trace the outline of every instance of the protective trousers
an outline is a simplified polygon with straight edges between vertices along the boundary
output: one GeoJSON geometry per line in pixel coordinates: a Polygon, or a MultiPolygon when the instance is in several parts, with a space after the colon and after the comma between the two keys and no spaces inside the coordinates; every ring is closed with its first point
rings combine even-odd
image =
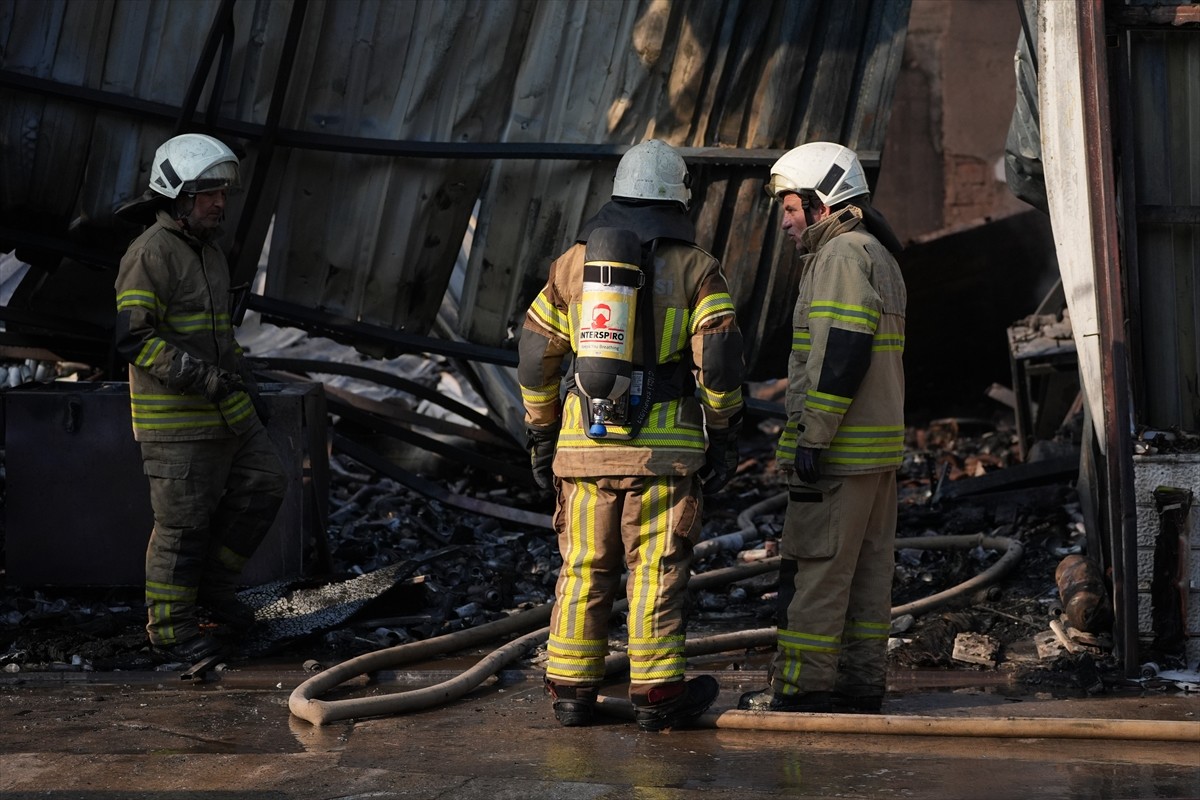
{"type": "Polygon", "coordinates": [[[858,695],[875,693],[882,695],[886,682],[886,648],[890,625],[891,587],[894,568],[893,546],[897,515],[896,473],[890,472],[823,478],[813,485],[799,484],[793,477],[781,545],[781,569],[777,650],[772,666],[772,690],[779,695],[835,690],[858,695]]]}
{"type": "Polygon", "coordinates": [[[604,677],[604,661],[608,651],[609,622],[625,565],[629,570],[625,593],[629,603],[627,618],[631,692],[645,692],[650,686],[681,680],[684,674],[685,606],[693,546],[699,533],[700,486],[693,476],[643,476],[616,478],[562,478],[554,520],[563,561],[557,584],[548,644],[547,677],[551,682],[579,686],[597,686],[604,677]]]}
{"type": "Polygon", "coordinates": [[[152,645],[173,645],[198,635],[197,600],[206,590],[231,591],[242,568],[268,532],[282,503],[288,483],[279,459],[265,429],[260,426],[240,437],[178,442],[141,442],[143,469],[149,480],[154,526],[146,553],[146,603],[148,611],[147,633],[152,645]]]}

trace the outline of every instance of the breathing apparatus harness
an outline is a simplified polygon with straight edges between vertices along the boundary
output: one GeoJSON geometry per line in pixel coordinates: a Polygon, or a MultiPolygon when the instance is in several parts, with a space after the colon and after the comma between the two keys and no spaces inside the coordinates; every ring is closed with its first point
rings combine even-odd
{"type": "Polygon", "coordinates": [[[627,440],[636,437],[655,404],[677,398],[695,390],[690,358],[662,365],[657,364],[658,335],[653,310],[655,256],[660,237],[694,242],[694,228],[686,215],[674,205],[642,204],[617,201],[608,203],[584,228],[580,240],[586,243],[579,337],[566,388],[579,396],[585,414],[584,431],[592,439],[627,440]],[[634,356],[634,342],[641,340],[640,355],[634,356]],[[623,429],[611,431],[609,424],[623,429]]]}

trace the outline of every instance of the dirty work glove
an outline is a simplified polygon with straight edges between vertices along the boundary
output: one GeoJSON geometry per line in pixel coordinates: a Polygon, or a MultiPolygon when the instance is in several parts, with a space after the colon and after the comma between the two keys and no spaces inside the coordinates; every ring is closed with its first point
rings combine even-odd
{"type": "Polygon", "coordinates": [[[708,429],[709,442],[705,452],[705,464],[698,473],[704,495],[711,495],[721,491],[736,472],[739,461],[738,438],[740,431],[740,418],[724,430],[708,429]]]}
{"type": "Polygon", "coordinates": [[[528,427],[527,432],[527,448],[530,454],[532,474],[535,484],[540,488],[548,490],[553,488],[553,478],[552,465],[558,434],[558,427],[540,428],[528,427]]]}
{"type": "Polygon", "coordinates": [[[215,367],[210,367],[204,378],[203,383],[199,388],[200,392],[211,402],[218,402],[234,392],[244,390],[245,388],[241,378],[235,374],[215,367]]]}
{"type": "Polygon", "coordinates": [[[797,447],[794,465],[795,472],[798,479],[805,483],[815,483],[821,476],[819,466],[820,450],[816,448],[797,447]]]}
{"type": "Polygon", "coordinates": [[[185,353],[181,356],[173,378],[185,391],[202,394],[209,402],[218,402],[234,392],[245,389],[244,383],[238,375],[221,369],[185,353]]]}

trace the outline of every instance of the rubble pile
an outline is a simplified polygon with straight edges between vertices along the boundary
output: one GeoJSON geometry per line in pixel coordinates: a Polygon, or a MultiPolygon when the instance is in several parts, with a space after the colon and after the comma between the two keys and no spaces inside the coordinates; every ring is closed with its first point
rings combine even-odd
{"type": "MultiPolygon", "coordinates": [[[[1064,471],[1016,463],[1015,433],[1002,421],[942,420],[910,431],[901,474],[894,600],[896,606],[952,588],[993,565],[1001,553],[986,549],[912,549],[903,547],[904,537],[975,534],[1019,540],[1025,551],[1016,569],[997,584],[963,596],[932,613],[894,619],[890,658],[896,669],[1018,669],[1023,680],[1079,682],[1081,655],[1089,658],[1087,681],[1095,688],[1095,666],[1110,658],[1102,636],[1072,650],[1047,639],[1051,621],[1063,612],[1054,573],[1064,557],[1084,549],[1083,527],[1071,479],[1064,471]],[[1014,475],[988,492],[965,491],[970,482],[1014,475]]],[[[258,638],[242,647],[246,655],[285,654],[326,664],[374,650],[478,626],[551,601],[560,560],[552,531],[453,508],[417,493],[334,452],[325,563],[302,581],[246,589],[242,597],[259,611],[258,638]]],[[[0,588],[0,667],[9,671],[148,669],[140,588],[59,591],[4,586],[0,588]]],[[[745,433],[740,470],[717,501],[706,506],[702,537],[707,540],[738,530],[738,516],[783,491],[772,453],[778,424],[768,419],[745,433]]],[[[693,593],[692,630],[696,635],[771,626],[775,611],[775,574],[770,573],[693,593]]],[[[500,485],[496,478],[466,465],[438,483],[448,493],[549,516],[553,498],[521,487],[500,485]]],[[[753,518],[754,533],[737,548],[713,548],[696,562],[697,573],[774,555],[783,522],[782,504],[753,518]]]]}

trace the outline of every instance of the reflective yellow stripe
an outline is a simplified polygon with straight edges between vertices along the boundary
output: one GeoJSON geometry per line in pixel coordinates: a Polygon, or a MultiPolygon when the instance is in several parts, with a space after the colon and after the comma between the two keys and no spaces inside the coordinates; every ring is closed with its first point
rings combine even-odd
{"type": "Polygon", "coordinates": [[[148,600],[164,601],[168,602],[173,601],[178,602],[195,600],[197,596],[197,587],[192,587],[147,581],[146,586],[146,596],[148,600]]]}
{"type": "Polygon", "coordinates": [[[683,635],[666,637],[638,638],[630,636],[628,646],[630,681],[634,683],[652,683],[671,682],[684,676],[686,664],[683,635]]]}
{"type": "Polygon", "coordinates": [[[805,399],[806,407],[838,414],[845,414],[854,399],[814,390],[810,390],[805,399]]]}
{"type": "Polygon", "coordinates": [[[558,334],[564,338],[570,338],[572,329],[569,324],[568,317],[559,309],[548,301],[543,294],[539,294],[531,306],[528,313],[539,323],[544,327],[558,334]]]}
{"type": "Polygon", "coordinates": [[[877,352],[888,351],[894,351],[903,352],[906,340],[904,334],[877,334],[873,341],[872,350],[877,352]]]}
{"type": "Polygon", "coordinates": [[[686,345],[686,338],[690,329],[690,310],[685,308],[670,307],[665,310],[663,329],[656,360],[660,363],[665,363],[670,360],[673,355],[684,350],[686,345]]]}
{"type": "Polygon", "coordinates": [[[170,314],[165,317],[165,323],[175,331],[181,333],[193,333],[206,331],[227,332],[233,330],[228,313],[217,313],[203,312],[195,314],[170,314]]]}
{"type": "Polygon", "coordinates": [[[724,292],[717,292],[703,298],[698,306],[694,310],[689,330],[694,334],[708,320],[716,316],[734,313],[734,307],[730,295],[724,292]]]}
{"type": "MultiPolygon", "coordinates": [[[[608,447],[657,447],[684,451],[704,449],[704,434],[700,428],[674,428],[674,421],[677,417],[680,400],[672,400],[657,405],[635,438],[622,440],[590,439],[585,432],[581,404],[577,396],[570,394],[565,402],[562,429],[558,442],[559,448],[582,449],[598,449],[608,447]]],[[[630,430],[628,426],[608,425],[610,433],[616,435],[625,435],[630,430]]]]}
{"type": "Polygon", "coordinates": [[[564,637],[551,633],[548,639],[547,650],[547,675],[553,678],[565,679],[578,682],[598,682],[604,678],[604,661],[608,648],[608,642],[603,639],[580,639],[564,637]]]}
{"type": "Polygon", "coordinates": [[[734,408],[742,404],[742,392],[740,386],[728,392],[717,392],[702,386],[697,386],[697,395],[703,404],[716,410],[725,410],[734,408]]]}
{"type": "Polygon", "coordinates": [[[888,638],[890,633],[890,623],[882,623],[858,621],[847,621],[842,637],[846,640],[875,640],[888,638]]]}
{"type": "Polygon", "coordinates": [[[165,341],[156,337],[147,341],[138,354],[135,361],[136,366],[144,368],[149,367],[166,345],[165,341]]]}
{"type": "Polygon", "coordinates": [[[160,314],[164,308],[153,292],[144,290],[132,289],[121,292],[117,297],[117,311],[125,311],[137,308],[144,308],[160,314]]]}
{"type": "Polygon", "coordinates": [[[880,316],[879,312],[869,308],[861,306],[841,303],[829,300],[815,301],[810,305],[809,318],[826,318],[836,321],[862,325],[867,327],[872,331],[876,330],[880,316]]]}
{"type": "Polygon", "coordinates": [[[131,417],[135,430],[180,430],[189,428],[206,429],[225,427],[245,420],[255,413],[252,402],[246,392],[236,392],[222,400],[219,407],[198,395],[167,395],[131,394],[131,417]]]}
{"type": "Polygon", "coordinates": [[[777,633],[777,640],[779,648],[794,651],[804,651],[830,653],[839,652],[841,648],[839,637],[815,634],[811,634],[794,631],[779,629],[777,633]]]}
{"type": "Polygon", "coordinates": [[[554,383],[539,387],[520,386],[523,403],[527,405],[544,405],[559,400],[559,383],[554,383]]]}

